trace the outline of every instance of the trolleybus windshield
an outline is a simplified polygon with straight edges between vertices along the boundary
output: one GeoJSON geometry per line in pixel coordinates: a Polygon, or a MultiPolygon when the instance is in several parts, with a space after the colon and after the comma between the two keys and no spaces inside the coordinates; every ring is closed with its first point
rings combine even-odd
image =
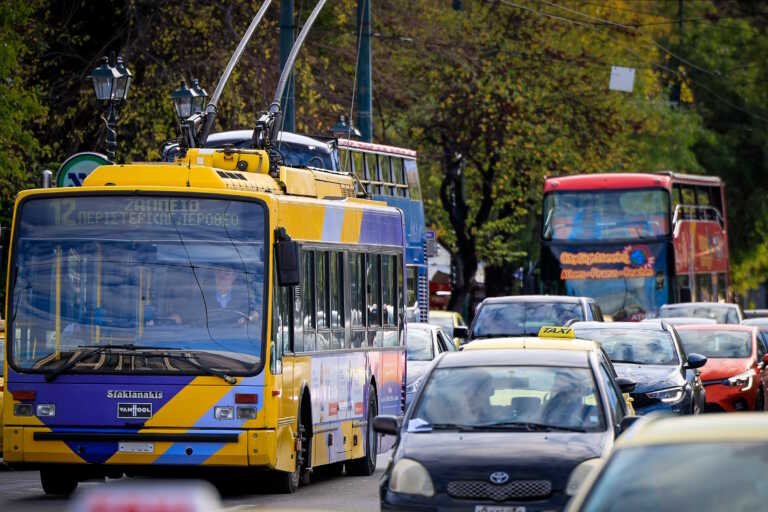
{"type": "Polygon", "coordinates": [[[197,373],[203,368],[226,368],[232,372],[252,372],[260,367],[263,348],[265,237],[265,208],[261,203],[187,196],[142,195],[72,196],[29,200],[20,204],[17,219],[12,276],[8,341],[11,345],[10,363],[21,370],[54,371],[72,361],[80,362],[72,371],[197,373]],[[116,350],[103,349],[112,344],[116,350]]]}

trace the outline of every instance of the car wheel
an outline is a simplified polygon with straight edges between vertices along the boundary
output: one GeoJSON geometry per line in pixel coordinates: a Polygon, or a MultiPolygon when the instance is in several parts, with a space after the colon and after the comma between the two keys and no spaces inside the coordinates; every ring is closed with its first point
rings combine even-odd
{"type": "Polygon", "coordinates": [[[366,427],[366,439],[365,454],[362,458],[353,460],[346,464],[347,474],[357,476],[370,476],[376,470],[376,462],[378,447],[378,437],[373,428],[373,421],[378,413],[377,398],[375,393],[375,389],[372,385],[369,395],[367,420],[366,427]]]}
{"type": "Polygon", "coordinates": [[[60,470],[44,469],[40,471],[40,477],[43,490],[47,495],[60,496],[69,496],[74,492],[78,485],[78,481],[73,477],[60,470]]]}

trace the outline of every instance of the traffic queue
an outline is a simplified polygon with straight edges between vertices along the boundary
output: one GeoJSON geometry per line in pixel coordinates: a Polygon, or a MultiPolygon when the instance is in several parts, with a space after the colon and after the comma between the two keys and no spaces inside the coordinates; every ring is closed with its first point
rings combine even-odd
{"type": "Polygon", "coordinates": [[[756,510],[764,506],[763,494],[746,475],[768,470],[768,416],[756,414],[728,415],[702,413],[765,410],[765,390],[768,384],[768,320],[744,317],[736,304],[708,303],[678,304],[661,312],[660,318],[634,322],[607,322],[592,299],[555,296],[519,296],[487,299],[480,304],[458,352],[438,326],[410,325],[407,339],[408,407],[403,418],[383,414],[374,419],[374,430],[397,440],[380,485],[381,510],[469,510],[495,512],[634,510],[756,510]]]}

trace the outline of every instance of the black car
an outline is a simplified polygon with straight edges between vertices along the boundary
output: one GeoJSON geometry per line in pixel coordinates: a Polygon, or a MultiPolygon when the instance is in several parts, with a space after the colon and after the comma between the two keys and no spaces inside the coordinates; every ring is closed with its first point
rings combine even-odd
{"type": "Polygon", "coordinates": [[[536,336],[542,326],[562,326],[574,321],[604,321],[599,305],[592,299],[587,297],[544,295],[521,295],[487,298],[479,304],[473,321],[470,328],[469,339],[517,336],[536,336]]]}
{"type": "Polygon", "coordinates": [[[398,436],[392,459],[381,481],[380,498],[382,510],[481,510],[547,511],[563,509],[573,491],[567,492],[571,473],[582,464],[588,465],[609,451],[617,435],[637,417],[628,416],[620,385],[631,390],[632,382],[615,380],[611,363],[599,348],[592,344],[585,350],[556,350],[551,348],[466,350],[441,354],[430,369],[401,425],[395,416],[377,416],[373,428],[380,433],[398,436]]]}
{"type": "Polygon", "coordinates": [[[634,381],[637,385],[631,394],[636,414],[641,415],[656,412],[679,414],[698,414],[705,410],[706,399],[705,389],[699,376],[699,368],[706,363],[707,357],[693,353],[687,354],[675,329],[666,322],[646,320],[642,322],[578,322],[571,325],[577,337],[599,342],[612,361],[618,375],[634,381]]]}

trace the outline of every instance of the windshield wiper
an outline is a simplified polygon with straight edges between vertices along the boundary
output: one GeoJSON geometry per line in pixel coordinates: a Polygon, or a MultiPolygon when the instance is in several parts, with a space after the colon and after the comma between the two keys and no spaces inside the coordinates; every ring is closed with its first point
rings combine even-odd
{"type": "Polygon", "coordinates": [[[81,350],[78,355],[59,367],[55,369],[47,371],[45,377],[46,382],[51,382],[64,372],[72,368],[85,359],[90,356],[117,349],[121,350],[136,351],[140,349],[151,349],[160,347],[151,347],[139,346],[132,344],[119,344],[115,345],[105,345],[94,347],[80,344],[77,348],[81,350]]]}
{"type": "Polygon", "coordinates": [[[236,378],[224,372],[202,364],[193,359],[192,354],[176,354],[164,352],[165,353],[153,353],[147,354],[148,356],[159,357],[165,357],[171,359],[180,360],[186,362],[197,369],[202,371],[206,374],[219,377],[229,384],[236,384],[236,378]]]}
{"type": "MultiPolygon", "coordinates": [[[[133,352],[138,352],[146,350],[183,350],[175,347],[146,346],[131,344],[118,344],[116,345],[105,345],[96,347],[88,346],[78,346],[82,351],[76,356],[63,365],[53,370],[46,372],[45,378],[46,382],[51,382],[56,379],[59,375],[74,367],[88,357],[112,350],[125,350],[133,352]]],[[[236,378],[229,375],[224,372],[211,368],[196,361],[189,355],[175,354],[167,352],[142,353],[142,355],[148,357],[166,357],[172,359],[181,360],[186,362],[197,369],[209,375],[220,377],[226,382],[230,384],[236,384],[236,378]]]]}
{"type": "Polygon", "coordinates": [[[612,363],[616,363],[633,364],[645,364],[637,361],[635,361],[629,360],[611,359],[612,363]]]}
{"type": "Polygon", "coordinates": [[[497,430],[517,429],[535,432],[543,432],[557,430],[557,431],[578,432],[586,432],[586,429],[579,427],[572,427],[544,424],[532,422],[505,421],[474,426],[477,429],[486,429],[497,430]]]}

